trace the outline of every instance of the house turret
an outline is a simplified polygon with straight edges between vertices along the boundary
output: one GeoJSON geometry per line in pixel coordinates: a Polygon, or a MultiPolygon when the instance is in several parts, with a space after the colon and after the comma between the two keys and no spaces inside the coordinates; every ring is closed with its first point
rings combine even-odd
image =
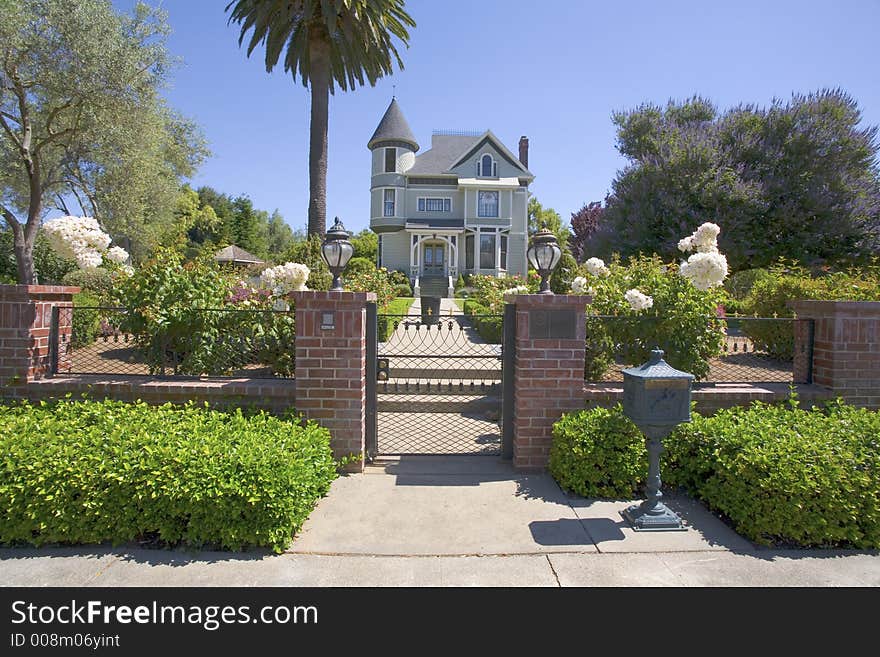
{"type": "Polygon", "coordinates": [[[406,180],[403,174],[413,166],[419,145],[395,98],[393,98],[367,145],[372,153],[371,182],[371,226],[378,232],[402,228],[405,219],[403,204],[406,180]]]}

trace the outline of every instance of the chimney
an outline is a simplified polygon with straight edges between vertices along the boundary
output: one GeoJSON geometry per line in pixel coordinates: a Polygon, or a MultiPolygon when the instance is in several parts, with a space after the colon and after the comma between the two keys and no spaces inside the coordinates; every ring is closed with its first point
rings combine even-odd
{"type": "Polygon", "coordinates": [[[527,170],[528,168],[528,163],[529,141],[526,136],[521,136],[519,142],[519,160],[527,170]]]}

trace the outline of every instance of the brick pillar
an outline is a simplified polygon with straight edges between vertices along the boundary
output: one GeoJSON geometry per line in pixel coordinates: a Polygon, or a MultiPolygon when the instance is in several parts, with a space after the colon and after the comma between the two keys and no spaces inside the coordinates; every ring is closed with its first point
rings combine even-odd
{"type": "Polygon", "coordinates": [[[585,311],[591,297],[582,295],[547,295],[535,294],[508,297],[516,306],[516,330],[513,459],[514,466],[521,470],[540,470],[547,466],[552,438],[552,425],[565,412],[584,407],[585,327],[585,311]]]}
{"type": "MultiPolygon", "coordinates": [[[[788,303],[800,319],[813,319],[812,379],[814,383],[828,388],[836,395],[853,404],[870,408],[880,408],[880,302],[848,302],[802,300],[788,303]]],[[[796,354],[800,351],[796,340],[796,354]]]]}
{"type": "MultiPolygon", "coordinates": [[[[72,296],[80,291],[79,287],[36,285],[0,285],[0,385],[10,385],[42,378],[50,373],[51,362],[50,345],[50,335],[52,328],[52,307],[69,308],[73,305],[72,296]]],[[[58,333],[64,337],[64,345],[70,342],[72,312],[63,310],[59,315],[58,333]]]]}
{"type": "Polygon", "coordinates": [[[296,409],[331,431],[331,448],[337,457],[354,453],[362,455],[361,462],[348,468],[357,471],[362,470],[365,446],[366,366],[366,303],[376,300],[376,293],[303,291],[290,293],[289,297],[295,307],[296,325],[296,409]]]}

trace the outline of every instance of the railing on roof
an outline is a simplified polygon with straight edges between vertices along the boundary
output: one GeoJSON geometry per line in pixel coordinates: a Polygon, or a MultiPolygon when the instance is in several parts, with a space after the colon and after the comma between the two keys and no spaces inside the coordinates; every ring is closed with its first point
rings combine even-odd
{"type": "Polygon", "coordinates": [[[448,129],[434,129],[432,132],[432,136],[459,136],[476,137],[480,136],[486,132],[486,130],[470,130],[448,129]]]}

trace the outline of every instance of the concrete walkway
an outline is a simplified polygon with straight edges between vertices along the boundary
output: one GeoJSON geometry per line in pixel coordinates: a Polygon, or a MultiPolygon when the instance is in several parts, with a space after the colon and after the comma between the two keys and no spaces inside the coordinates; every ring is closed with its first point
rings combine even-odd
{"type": "Polygon", "coordinates": [[[690,526],[687,532],[634,533],[617,514],[629,501],[598,501],[566,496],[547,474],[521,475],[495,457],[405,457],[369,468],[367,473],[340,477],[312,514],[288,552],[279,556],[263,551],[237,553],[97,547],[0,550],[0,584],[18,586],[652,586],[880,586],[880,551],[775,550],[756,547],[733,532],[698,503],[683,496],[666,501],[685,518],[690,526]]]}

